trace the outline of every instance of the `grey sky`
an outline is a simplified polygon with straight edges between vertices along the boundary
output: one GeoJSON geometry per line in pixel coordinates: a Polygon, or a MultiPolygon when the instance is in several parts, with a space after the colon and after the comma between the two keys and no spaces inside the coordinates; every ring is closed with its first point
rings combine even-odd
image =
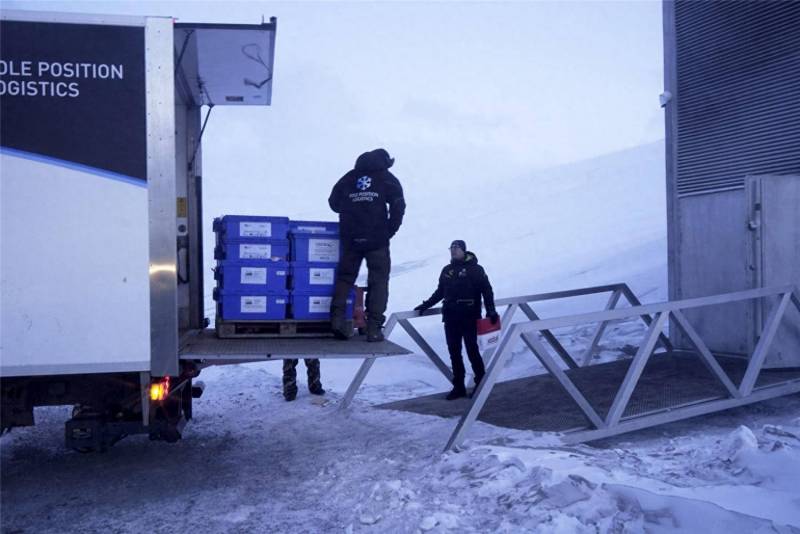
{"type": "Polygon", "coordinates": [[[384,145],[397,157],[398,175],[436,191],[485,180],[508,177],[653,141],[663,137],[663,117],[657,98],[662,89],[661,3],[654,2],[405,3],[141,2],[26,2],[3,0],[3,8],[106,13],[171,15],[185,22],[256,23],[271,16],[279,17],[273,103],[271,108],[215,108],[204,141],[204,173],[208,178],[235,177],[241,183],[279,182],[296,185],[280,192],[287,206],[310,215],[322,208],[331,182],[349,168],[358,152],[384,145]],[[296,184],[308,184],[314,192],[311,201],[296,184]]]}

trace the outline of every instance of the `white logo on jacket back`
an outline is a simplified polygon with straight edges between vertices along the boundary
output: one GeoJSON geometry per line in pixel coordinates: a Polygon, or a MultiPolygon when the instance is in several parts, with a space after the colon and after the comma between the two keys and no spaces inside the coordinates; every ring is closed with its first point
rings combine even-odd
{"type": "Polygon", "coordinates": [[[362,177],[358,179],[356,185],[359,190],[363,191],[370,188],[371,186],[372,181],[371,177],[367,176],[362,176],[362,177]]]}
{"type": "Polygon", "coordinates": [[[348,196],[351,202],[355,203],[358,202],[372,202],[381,196],[379,193],[374,191],[365,191],[370,188],[372,184],[372,178],[368,176],[361,176],[356,183],[356,188],[360,191],[348,194],[348,196]]]}

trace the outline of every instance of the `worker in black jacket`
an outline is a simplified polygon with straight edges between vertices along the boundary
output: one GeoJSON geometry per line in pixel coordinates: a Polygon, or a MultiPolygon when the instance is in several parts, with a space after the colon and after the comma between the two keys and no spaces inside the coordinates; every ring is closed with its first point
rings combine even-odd
{"type": "Polygon", "coordinates": [[[330,209],[339,214],[342,255],[338,265],[336,283],[331,308],[331,320],[333,333],[340,339],[348,339],[352,333],[346,331],[345,307],[347,297],[358,275],[362,260],[366,260],[368,272],[366,308],[367,320],[367,341],[383,341],[382,331],[388,299],[388,284],[391,265],[389,245],[391,239],[401,226],[406,207],[400,181],[388,170],[395,161],[385,149],[377,149],[358,156],[354,169],[343,176],[334,186],[329,199],[330,209]]]}
{"type": "Polygon", "coordinates": [[[456,240],[450,245],[451,262],[443,268],[439,278],[438,287],[432,296],[414,309],[421,314],[444,299],[442,314],[449,353],[454,377],[452,391],[445,397],[450,400],[466,396],[465,382],[465,369],[461,353],[462,339],[473,371],[476,388],[485,375],[485,367],[479,351],[477,340],[477,322],[481,317],[481,299],[483,299],[487,314],[493,324],[497,323],[499,317],[495,309],[493,291],[487,275],[483,268],[479,265],[475,254],[468,252],[464,240],[456,240]]]}

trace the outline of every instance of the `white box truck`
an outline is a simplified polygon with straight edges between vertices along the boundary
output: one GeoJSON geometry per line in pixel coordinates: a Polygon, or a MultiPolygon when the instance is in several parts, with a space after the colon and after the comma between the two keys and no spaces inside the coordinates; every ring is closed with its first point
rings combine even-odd
{"type": "Polygon", "coordinates": [[[0,279],[0,366],[2,429],[34,424],[34,406],[75,405],[66,427],[66,444],[77,449],[104,449],[125,435],[148,432],[153,439],[178,440],[184,422],[191,417],[192,398],[203,392],[192,380],[200,373],[196,362],[180,359],[181,337],[205,329],[202,260],[201,175],[202,108],[220,105],[270,105],[277,20],[254,25],[183,24],[167,18],[3,11],[0,18],[0,279]]]}

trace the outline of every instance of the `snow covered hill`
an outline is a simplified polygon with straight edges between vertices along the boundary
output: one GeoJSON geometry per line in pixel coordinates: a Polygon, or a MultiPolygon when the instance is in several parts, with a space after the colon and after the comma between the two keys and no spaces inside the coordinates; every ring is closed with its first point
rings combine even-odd
{"type": "Polygon", "coordinates": [[[408,292],[425,292],[435,281],[441,268],[449,259],[446,248],[454,238],[464,239],[486,268],[499,296],[511,296],[609,278],[617,273],[597,272],[601,263],[632,256],[632,252],[644,246],[654,247],[648,264],[626,265],[627,274],[665,265],[666,250],[659,256],[655,246],[663,246],[666,234],[664,160],[664,143],[658,142],[594,159],[542,171],[498,183],[488,177],[477,187],[459,188],[456,181],[448,197],[428,196],[424,185],[413,180],[405,186],[409,205],[407,221],[393,244],[393,255],[399,266],[393,281],[398,306],[417,304],[408,292]]]}
{"type": "MultiPolygon", "coordinates": [[[[405,223],[392,243],[393,270],[390,291],[389,312],[411,309],[434,290],[441,267],[450,260],[447,248],[453,239],[464,239],[488,272],[498,298],[608,282],[629,281],[636,292],[653,300],[666,299],[666,240],[664,142],[660,141],[596,158],[512,178],[475,175],[464,169],[462,174],[443,163],[437,175],[416,175],[400,162],[395,170],[403,183],[408,206],[405,223]]],[[[256,209],[252,199],[263,199],[262,206],[272,206],[274,197],[282,198],[281,185],[264,179],[235,190],[210,183],[205,190],[206,251],[213,250],[213,235],[210,231],[212,218],[240,207],[243,214],[287,215],[293,218],[336,220],[324,201],[328,191],[315,203],[289,196],[276,214],[256,209]]],[[[206,314],[213,316],[212,277],[206,276],[206,314]]],[[[205,260],[207,274],[213,268],[213,256],[207,252],[205,260]]],[[[339,176],[333,173],[328,188],[339,176]]]]}

